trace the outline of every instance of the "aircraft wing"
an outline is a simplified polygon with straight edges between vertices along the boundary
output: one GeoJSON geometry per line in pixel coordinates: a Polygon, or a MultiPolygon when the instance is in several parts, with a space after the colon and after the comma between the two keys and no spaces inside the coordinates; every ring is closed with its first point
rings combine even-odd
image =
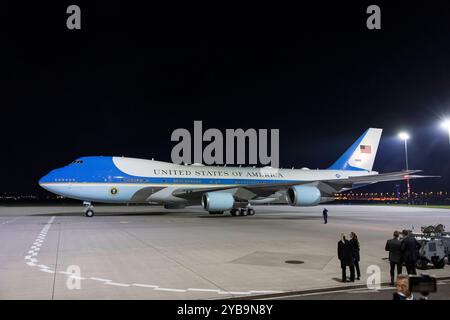
{"type": "Polygon", "coordinates": [[[361,184],[392,181],[423,178],[437,177],[439,176],[430,176],[416,175],[414,174],[423,171],[421,170],[410,170],[406,171],[402,171],[372,175],[350,177],[346,179],[339,179],[327,180],[334,183],[338,183],[340,182],[344,183],[361,184]]]}
{"type": "Polygon", "coordinates": [[[311,181],[301,181],[281,183],[271,183],[267,184],[263,183],[235,186],[229,186],[205,188],[176,189],[172,194],[177,197],[184,198],[190,200],[199,200],[204,193],[207,192],[236,189],[234,195],[243,200],[250,200],[259,197],[267,197],[277,192],[282,192],[293,186],[307,184],[316,186],[321,191],[323,195],[331,195],[335,193],[359,186],[371,184],[379,182],[396,181],[400,180],[439,177],[433,176],[415,175],[422,170],[408,170],[381,174],[362,176],[349,177],[344,179],[335,179],[311,181]]]}

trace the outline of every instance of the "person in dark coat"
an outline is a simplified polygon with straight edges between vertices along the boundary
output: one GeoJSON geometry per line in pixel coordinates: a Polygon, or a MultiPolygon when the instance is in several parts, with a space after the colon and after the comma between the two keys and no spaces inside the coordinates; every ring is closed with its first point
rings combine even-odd
{"type": "Polygon", "coordinates": [[[354,266],[354,260],[352,247],[350,243],[346,238],[344,234],[341,234],[341,239],[338,243],[337,247],[338,255],[338,259],[340,260],[342,272],[342,282],[347,282],[346,272],[346,268],[349,267],[350,269],[350,282],[354,282],[355,277],[354,266]]]}
{"type": "Polygon", "coordinates": [[[325,208],[324,207],[323,214],[324,224],[327,224],[328,214],[328,210],[325,208]]]}
{"type": "Polygon", "coordinates": [[[360,244],[357,235],[353,232],[351,232],[350,235],[350,241],[349,241],[352,247],[352,252],[354,259],[354,267],[356,270],[356,279],[359,280],[360,280],[361,274],[359,266],[360,256],[360,244]]]}
{"type": "Polygon", "coordinates": [[[393,239],[389,239],[386,243],[385,250],[389,252],[390,270],[390,274],[391,280],[390,285],[393,286],[394,284],[395,266],[397,269],[397,275],[400,275],[402,272],[402,263],[403,265],[402,256],[401,245],[402,243],[400,239],[399,241],[399,232],[395,230],[393,234],[394,238],[393,239]]]}
{"type": "Polygon", "coordinates": [[[421,247],[420,243],[413,237],[411,232],[404,230],[403,233],[404,238],[401,244],[401,249],[403,257],[407,270],[408,274],[412,275],[416,275],[416,263],[419,257],[419,250],[421,247]]]}

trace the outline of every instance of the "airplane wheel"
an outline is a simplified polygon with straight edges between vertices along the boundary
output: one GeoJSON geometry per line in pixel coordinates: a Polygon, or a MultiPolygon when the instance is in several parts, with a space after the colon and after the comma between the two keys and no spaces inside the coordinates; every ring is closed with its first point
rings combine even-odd
{"type": "Polygon", "coordinates": [[[433,261],[433,264],[436,269],[440,269],[444,268],[445,264],[444,258],[440,260],[433,261]]]}
{"type": "Polygon", "coordinates": [[[247,209],[242,208],[241,210],[240,208],[239,215],[242,216],[246,216],[247,214],[247,209]]]}
{"type": "Polygon", "coordinates": [[[93,217],[94,215],[94,211],[90,209],[88,209],[85,213],[86,217],[93,217]]]}
{"type": "Polygon", "coordinates": [[[253,208],[249,208],[247,211],[248,215],[252,216],[255,215],[255,210],[253,208]]]}
{"type": "Polygon", "coordinates": [[[420,269],[425,270],[428,268],[428,261],[425,259],[419,259],[416,264],[416,267],[420,269]]]}
{"type": "Polygon", "coordinates": [[[231,209],[230,212],[231,216],[237,216],[238,210],[239,209],[231,209]]]}

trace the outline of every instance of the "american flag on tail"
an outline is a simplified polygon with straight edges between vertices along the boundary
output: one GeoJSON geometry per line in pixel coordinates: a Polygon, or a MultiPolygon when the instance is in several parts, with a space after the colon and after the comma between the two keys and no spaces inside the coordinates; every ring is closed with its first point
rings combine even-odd
{"type": "Polygon", "coordinates": [[[360,149],[361,153],[366,153],[371,154],[372,150],[371,152],[371,146],[369,145],[360,145],[360,149]]]}

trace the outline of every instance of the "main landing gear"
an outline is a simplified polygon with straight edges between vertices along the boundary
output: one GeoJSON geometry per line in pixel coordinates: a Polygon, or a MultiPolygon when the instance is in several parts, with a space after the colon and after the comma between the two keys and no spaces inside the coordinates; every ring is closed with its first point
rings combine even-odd
{"type": "Polygon", "coordinates": [[[84,212],[86,217],[93,217],[94,215],[94,206],[90,203],[92,202],[85,202],[83,203],[85,207],[84,210],[84,212]]]}
{"type": "Polygon", "coordinates": [[[249,207],[247,208],[234,208],[230,210],[231,215],[234,216],[247,216],[247,215],[251,216],[255,215],[255,211],[253,208],[249,207]]]}

